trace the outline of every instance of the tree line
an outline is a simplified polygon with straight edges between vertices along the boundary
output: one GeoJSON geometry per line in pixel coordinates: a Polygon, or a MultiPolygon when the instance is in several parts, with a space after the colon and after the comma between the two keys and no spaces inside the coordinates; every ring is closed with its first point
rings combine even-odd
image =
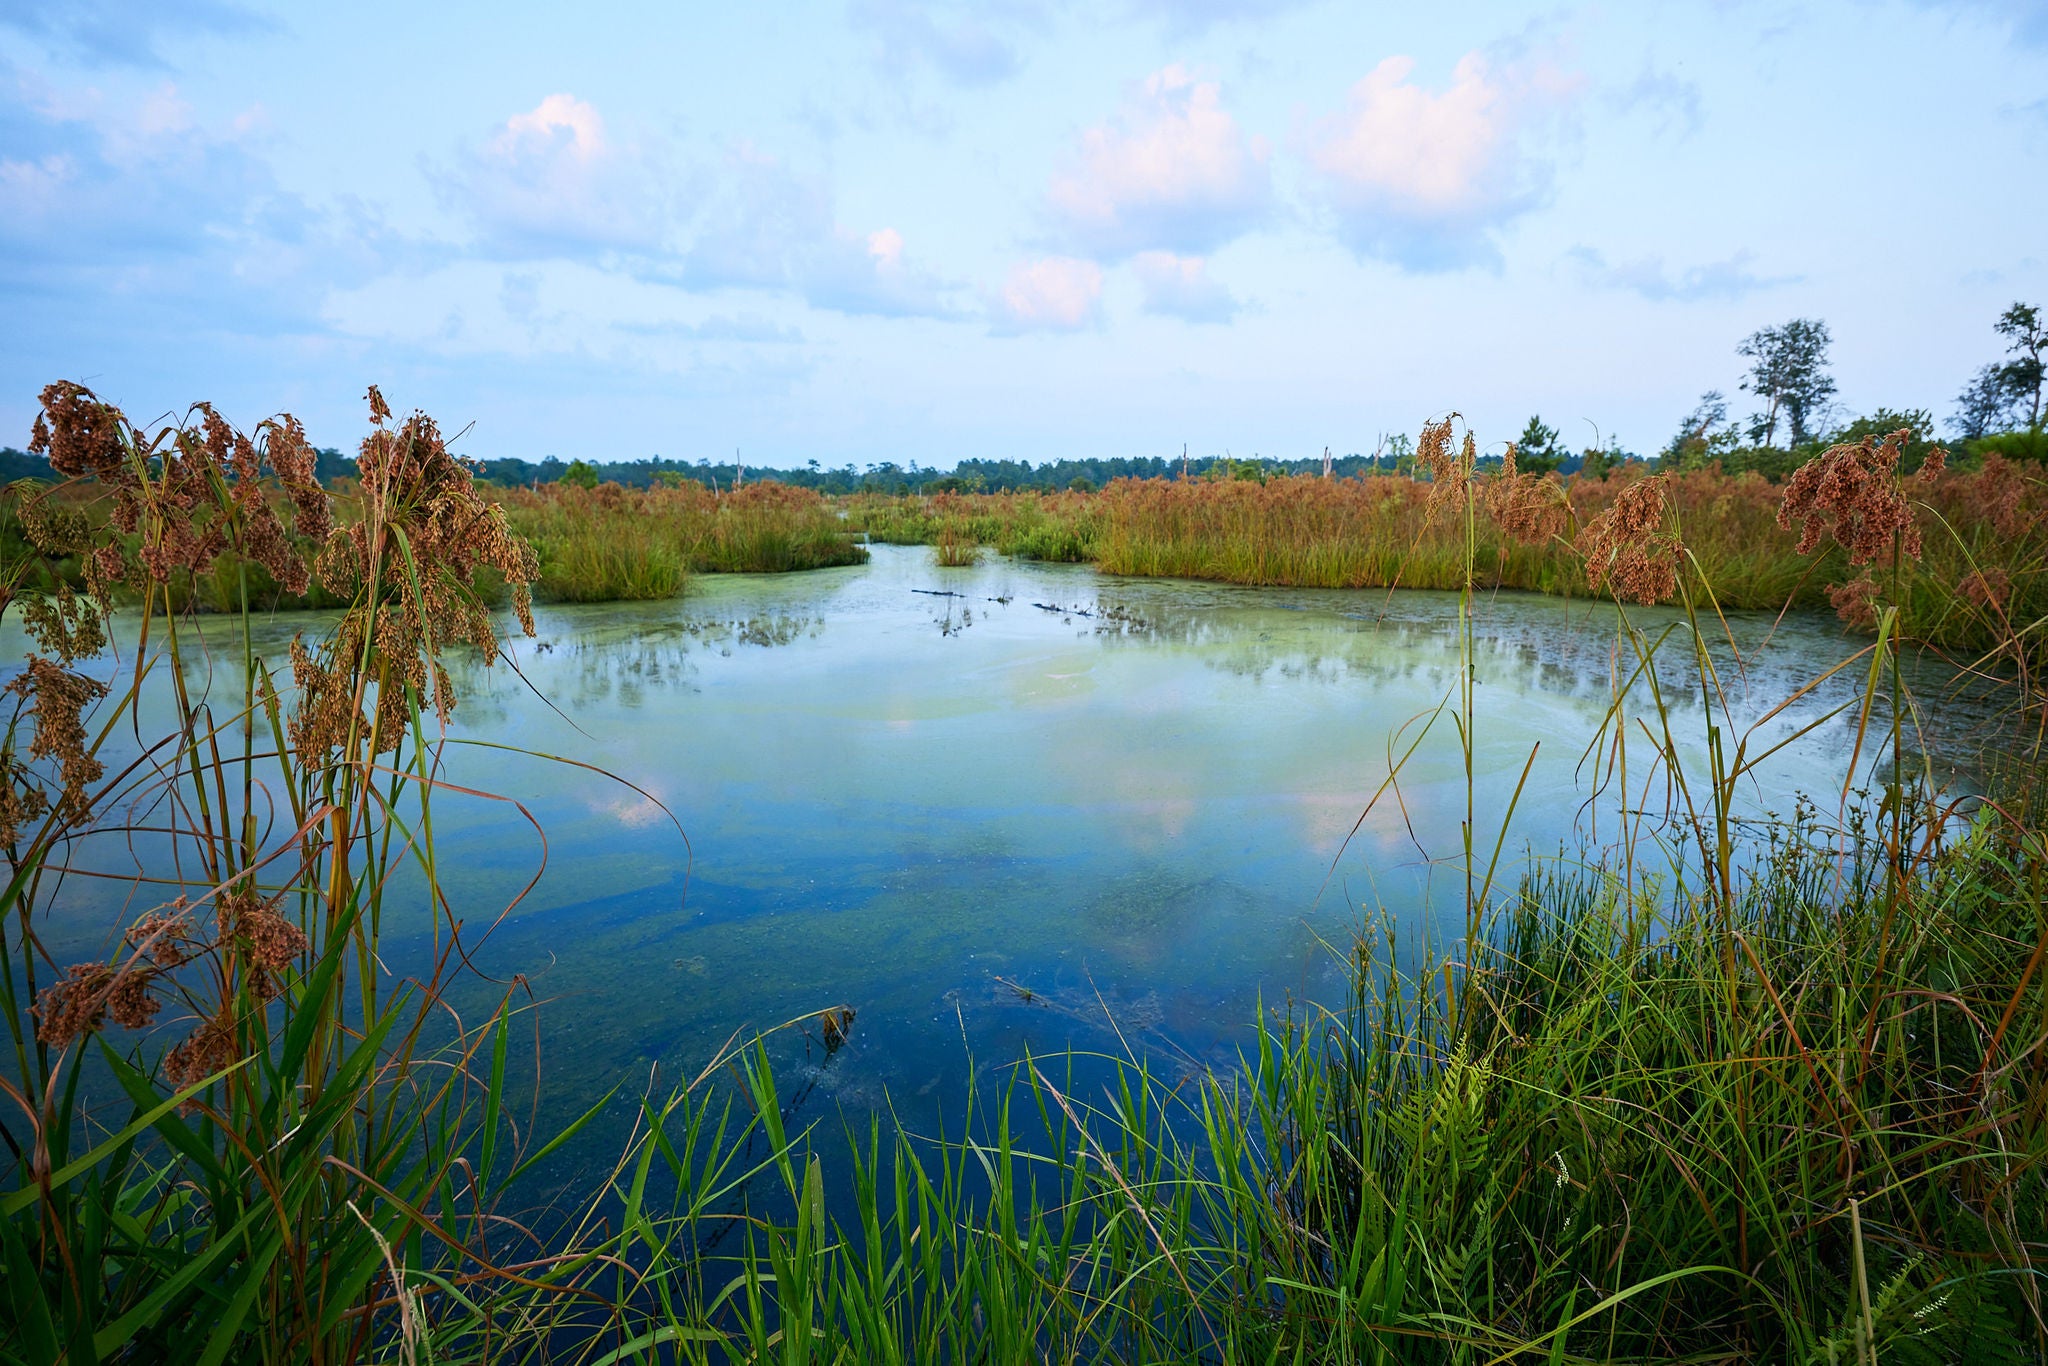
{"type": "MultiPolygon", "coordinates": [[[[1833,335],[1822,319],[1798,318],[1753,332],[1735,350],[1750,365],[1738,388],[1752,399],[1752,412],[1737,417],[1722,390],[1707,390],[1664,447],[1647,460],[1612,440],[1573,451],[1558,429],[1532,414],[1515,443],[1519,469],[1600,476],[1623,465],[1642,463],[1683,470],[1717,467],[1728,473],[1756,472],[1780,480],[1831,444],[1908,430],[1903,464],[1913,470],[1937,441],[1935,417],[1927,410],[1879,408],[1864,416],[1849,416],[1832,401],[1838,389],[1827,358],[1833,335]]],[[[1259,479],[1305,474],[1414,474],[1413,439],[1393,433],[1380,439],[1373,452],[1288,459],[1211,454],[1198,457],[1082,457],[1042,462],[966,457],[947,470],[891,461],[825,467],[814,458],[798,469],[756,468],[751,474],[744,462],[650,458],[626,461],[487,459],[476,462],[479,478],[502,487],[530,487],[559,482],[589,487],[608,482],[638,488],[692,481],[723,491],[762,478],[829,494],[1093,490],[1118,478],[1259,479]]],[[[2044,358],[2048,337],[2039,306],[2015,302],[1992,325],[2006,345],[2002,358],[1979,367],[1957,398],[1947,426],[1962,451],[2048,462],[2048,438],[2044,438],[2044,358]]],[[[51,477],[47,460],[0,447],[0,481],[51,477]]],[[[356,463],[336,448],[319,450],[317,474],[323,483],[354,476],[356,463]]],[[[1500,453],[1482,456],[1481,467],[1499,465],[1500,453]]]]}

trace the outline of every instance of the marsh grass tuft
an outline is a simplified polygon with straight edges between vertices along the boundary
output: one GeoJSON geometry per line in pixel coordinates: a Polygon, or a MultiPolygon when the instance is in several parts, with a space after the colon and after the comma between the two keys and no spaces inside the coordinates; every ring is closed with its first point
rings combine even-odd
{"type": "Polygon", "coordinates": [[[512,526],[535,545],[540,557],[539,592],[556,601],[636,600],[676,596],[692,572],[783,572],[864,562],[866,554],[831,504],[814,492],[764,480],[719,494],[687,480],[675,486],[632,491],[611,483],[588,489],[562,485],[498,493],[512,526]]]}

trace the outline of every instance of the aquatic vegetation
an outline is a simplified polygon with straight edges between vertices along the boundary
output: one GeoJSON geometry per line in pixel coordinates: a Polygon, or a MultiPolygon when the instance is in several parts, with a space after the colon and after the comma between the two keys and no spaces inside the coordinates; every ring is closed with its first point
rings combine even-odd
{"type": "Polygon", "coordinates": [[[556,601],[639,600],[677,595],[691,572],[782,572],[863,562],[866,554],[830,503],[815,492],[764,480],[719,493],[689,481],[639,491],[608,483],[588,489],[558,485],[496,492],[512,527],[531,541],[540,557],[539,591],[556,601]]]}
{"type": "Polygon", "coordinates": [[[905,498],[862,493],[844,500],[848,525],[866,533],[873,541],[889,544],[937,544],[943,535],[957,544],[986,545],[1002,554],[1053,562],[1084,562],[1094,557],[1102,507],[1095,495],[1071,492],[978,494],[945,493],[905,498]]]}
{"type": "MultiPolygon", "coordinates": [[[[2048,929],[2038,752],[2016,751],[1984,795],[1943,794],[1914,765],[1901,641],[1970,639],[2023,720],[2042,716],[2032,639],[2037,491],[2003,463],[1908,485],[1889,440],[1841,446],[1792,487],[1690,474],[1594,482],[1477,473],[1473,435],[1436,423],[1420,451],[1432,480],[1119,483],[1103,494],[862,504],[846,520],[951,544],[1088,544],[1101,563],[1256,582],[1420,583],[1459,591],[1457,677],[1415,733],[1441,725],[1462,764],[1458,850],[1442,857],[1448,934],[1409,949],[1381,917],[1343,946],[1350,999],[1264,1013],[1235,1069],[1155,1068],[1142,1054],[989,1060],[943,1132],[801,1130],[758,1042],[719,1052],[690,1084],[639,1096],[633,1134],[596,1182],[536,1213],[507,1194],[618,1093],[546,1139],[508,1115],[507,1056],[517,982],[487,1020],[456,1020],[447,989],[485,935],[447,895],[432,832],[452,691],[441,653],[499,649],[476,584],[502,580],[524,627],[527,589],[654,588],[697,567],[787,567],[854,548],[829,504],[781,487],[487,493],[420,414],[398,424],[374,388],[360,484],[340,509],[306,479],[297,425],[281,418],[244,437],[203,408],[152,436],[78,386],[52,386],[37,437],[70,487],[9,492],[22,537],[83,582],[18,569],[7,583],[38,649],[11,686],[0,826],[12,876],[0,906],[8,1179],[0,1194],[0,1357],[7,1360],[974,1361],[2042,1360],[2048,1352],[2039,1263],[2048,1250],[2048,929]],[[1590,807],[1614,822],[1600,842],[1523,863],[1503,847],[1522,790],[1486,792],[1476,778],[1475,596],[1514,575],[1618,604],[1613,702],[1583,759],[1590,807]],[[1833,589],[1868,626],[1829,673],[1863,680],[1850,697],[1797,727],[1852,726],[1851,782],[1775,825],[1746,824],[1738,797],[1788,738],[1721,695],[1719,606],[1770,585],[1797,604],[1833,589]],[[147,850],[93,957],[66,962],[48,936],[68,878],[95,876],[94,840],[147,850]],[[258,660],[247,634],[257,567],[285,589],[322,587],[345,605],[325,637],[295,644],[288,686],[258,660]],[[378,954],[402,866],[422,879],[435,966],[421,981],[395,981],[378,954]],[[177,587],[229,573],[243,628],[240,656],[209,657],[177,587]],[[593,550],[636,529],[675,554],[641,580],[593,550]],[[1683,736],[1664,687],[1698,679],[1705,738],[1683,736]],[[106,616],[134,610],[140,645],[108,670],[106,616]],[[102,745],[130,726],[143,757],[115,769],[102,745]],[[144,690],[169,708],[165,735],[141,735],[144,690]],[[1677,602],[1652,632],[1632,612],[1643,601],[1677,602]]],[[[829,1055],[848,1043],[856,1012],[842,1003],[791,1020],[829,1055]]],[[[1394,751],[1364,810],[1406,803],[1407,758],[1394,751]]]]}
{"type": "Polygon", "coordinates": [[[491,655],[497,639],[470,582],[486,566],[508,583],[522,623],[534,562],[422,414],[397,424],[375,388],[351,515],[336,518],[297,424],[285,416],[240,434],[204,405],[151,434],[78,385],[47,388],[34,440],[66,483],[63,495],[29,484],[8,490],[37,549],[83,559],[86,593],[12,577],[13,599],[39,648],[9,689],[16,703],[4,742],[6,891],[0,894],[0,996],[10,1035],[3,1097],[9,1180],[0,1198],[1,1352],[7,1360],[350,1360],[384,1340],[384,1312],[413,1302],[394,1257],[478,1284],[495,1276],[491,1194],[519,1172],[496,1166],[508,1008],[428,1049],[448,978],[480,938],[439,893],[431,849],[436,723],[457,704],[439,657],[452,645],[491,655]],[[317,579],[349,606],[323,639],[294,642],[289,688],[254,657],[248,638],[254,566],[294,593],[317,579]],[[437,954],[425,979],[394,983],[376,955],[391,877],[408,862],[424,872],[437,954]],[[101,848],[148,852],[126,901],[113,900],[105,957],[63,964],[48,937],[78,913],[66,885],[108,876],[101,848]],[[240,587],[241,652],[218,659],[189,618],[179,587],[226,571],[240,587]],[[171,727],[118,770],[101,761],[104,744],[168,703],[171,727]],[[137,644],[108,674],[106,621],[118,588],[136,601],[137,644]]]}
{"type": "Polygon", "coordinates": [[[1675,602],[1679,560],[1693,562],[1721,607],[1755,610],[1844,608],[1845,622],[1870,630],[1857,570],[1893,531],[1926,547],[1883,586],[1912,640],[1961,653],[2002,649],[2011,639],[1999,615],[1962,586],[1979,573],[2000,575],[2004,619],[2031,619],[2048,613],[2048,488],[1994,453],[1973,470],[1954,470],[1936,458],[1907,480],[1895,475],[1902,439],[1896,434],[1830,448],[1783,487],[1752,473],[1730,476],[1711,469],[1654,474],[1635,471],[1601,479],[1520,472],[1510,457],[1496,472],[1479,473],[1474,452],[1429,446],[1417,452],[1427,480],[1378,475],[1337,480],[1295,475],[1259,481],[1118,480],[1099,494],[858,496],[847,500],[849,522],[879,541],[934,545],[943,533],[1030,558],[1090,560],[1105,573],[1297,587],[1454,589],[1463,586],[1468,562],[1465,525],[1444,513],[1458,489],[1477,489],[1468,560],[1479,585],[1571,596],[1601,596],[1612,578],[1631,601],[1675,602]],[[1634,532],[1652,523],[1662,529],[1642,540],[1634,532]]]}

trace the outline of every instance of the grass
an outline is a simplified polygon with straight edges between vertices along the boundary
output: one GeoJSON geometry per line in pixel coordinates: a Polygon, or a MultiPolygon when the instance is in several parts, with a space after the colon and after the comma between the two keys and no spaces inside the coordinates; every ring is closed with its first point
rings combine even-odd
{"type": "MultiPolygon", "coordinates": [[[[1794,602],[1825,558],[1780,581],[1755,490],[1677,479],[1652,520],[1611,517],[1619,490],[1572,490],[1608,591],[1678,600],[1683,621],[1650,636],[1622,614],[1614,702],[1582,763],[1608,842],[1522,863],[1501,847],[1519,794],[1482,793],[1471,758],[1486,718],[1469,667],[1412,730],[1437,730],[1465,759],[1463,846],[1441,862],[1455,934],[1412,951],[1383,917],[1345,946],[1350,999],[1263,1013],[1236,1069],[1162,1078],[1140,1056],[989,1059],[945,1132],[794,1130],[762,1046],[739,1042],[685,1086],[638,1099],[639,1124],[605,1179],[534,1218],[518,1185],[581,1127],[536,1136],[509,1106],[513,996],[482,1021],[452,1019],[446,989],[484,934],[443,899],[433,835],[446,645],[496,649],[470,587],[486,572],[521,590],[557,563],[592,592],[626,570],[568,552],[637,526],[696,564],[784,565],[827,550],[821,505],[784,490],[481,496],[423,418],[394,427],[376,394],[362,480],[334,538],[295,423],[266,424],[246,446],[204,409],[152,442],[82,389],[44,394],[75,522],[11,496],[31,544],[10,581],[39,656],[8,693],[0,988],[11,1034],[0,1086],[8,1177],[0,1192],[0,1360],[708,1362],[1955,1362],[2048,1360],[2039,1263],[2048,1247],[2048,917],[2037,755],[2013,749],[1989,795],[1964,801],[1915,775],[1897,654],[1914,612],[1941,623],[1940,556],[1999,553],[2014,582],[2039,571],[2011,517],[2031,494],[1960,479],[1921,501],[1953,535],[1862,534],[1904,489],[1878,449],[1863,450],[1864,484],[1830,486],[1832,556],[1870,560],[1874,638],[1843,647],[1862,693],[1802,728],[1845,724],[1873,803],[1844,790],[1778,824],[1745,825],[1738,797],[1783,736],[1736,720],[1714,670],[1715,606],[1777,581],[1794,602]],[[246,624],[254,566],[293,585],[292,538],[323,545],[315,583],[346,605],[327,636],[295,647],[292,680],[272,677],[247,645],[214,661],[206,694],[180,583],[231,580],[246,624]],[[171,853],[137,874],[97,961],[61,964],[45,937],[65,879],[136,840],[171,853]],[[399,983],[377,957],[386,888],[405,864],[425,878],[435,969],[399,983]],[[102,619],[117,581],[136,596],[139,643],[108,670],[102,619]],[[1705,761],[1682,766],[1669,689],[1705,699],[1705,761]],[[124,727],[146,742],[140,760],[110,773],[99,756],[124,727]],[[172,718],[160,738],[139,731],[145,696],[172,718]],[[71,561],[90,591],[37,576],[71,561]]],[[[1101,497],[861,506],[850,519],[967,545],[1086,532],[1101,559],[1203,546],[1216,575],[1373,574],[1458,590],[1467,662],[1475,596],[1507,571],[1587,576],[1470,475],[1444,424],[1425,441],[1438,485],[1119,486],[1101,497]],[[1410,532],[1428,552],[1386,564],[1371,527],[1410,532]]],[[[2041,714],[2012,588],[2001,650],[2016,713],[2041,714]]],[[[1393,753],[1373,805],[1402,802],[1402,755],[1393,753]]]]}
{"type": "MultiPolygon", "coordinates": [[[[774,1078],[753,1058],[738,1112],[681,1095],[645,1104],[643,1132],[618,1169],[622,1233],[589,1248],[634,1267],[588,1357],[777,1362],[1062,1361],[2035,1361],[2044,1351],[2034,1264],[2043,1251],[2042,1086],[2040,993],[2019,989],[2043,940],[2036,875],[1987,823],[1892,883],[1807,825],[1788,829],[1760,852],[1727,914],[1636,887],[1615,867],[1538,868],[1503,903],[1477,960],[1400,962],[1362,940],[1351,1007],[1262,1019],[1241,1071],[1174,1084],[1127,1057],[1083,1083],[1072,1059],[1026,1059],[967,1106],[949,1134],[783,1133],[774,1078]],[[723,1248],[682,1260],[671,1249],[706,1247],[725,1212],[702,1191],[731,1195],[758,1139],[750,1222],[723,1248]],[[640,1195],[662,1168],[687,1202],[654,1215],[640,1195]],[[851,1189],[851,1214],[825,1217],[827,1171],[851,1189]]],[[[458,1318],[435,1355],[461,1358],[477,1327],[458,1318]]]]}
{"type": "Polygon", "coordinates": [[[881,544],[939,544],[943,538],[956,545],[988,546],[1005,555],[1050,562],[1080,562],[1093,558],[1101,506],[1093,495],[1070,493],[939,494],[928,497],[893,497],[871,494],[854,495],[844,500],[848,524],[881,544]]]}
{"type": "MultiPolygon", "coordinates": [[[[558,483],[537,489],[483,490],[504,511],[509,529],[532,545],[539,556],[535,595],[556,602],[640,601],[673,597],[684,591],[690,574],[785,572],[865,562],[867,551],[833,505],[814,492],[765,481],[717,494],[694,483],[632,491],[611,483],[588,489],[558,483]]],[[[229,549],[196,573],[188,569],[171,575],[165,586],[171,607],[234,614],[246,590],[253,605],[268,611],[346,605],[316,578],[303,592],[288,592],[263,566],[229,549]]],[[[0,552],[30,586],[84,588],[84,563],[71,551],[46,552],[31,544],[21,524],[19,496],[0,507],[0,552]]],[[[49,503],[85,520],[90,535],[119,542],[131,557],[141,547],[140,535],[119,533],[105,524],[106,509],[73,487],[46,494],[49,503]]],[[[360,496],[353,480],[336,489],[337,515],[347,524],[360,496]]],[[[503,597],[504,581],[487,571],[475,586],[488,597],[503,597]]],[[[320,546],[299,539],[294,545],[303,558],[317,557],[320,546]]]]}
{"type": "MultiPolygon", "coordinates": [[[[849,522],[882,543],[937,544],[941,536],[972,540],[1024,558],[1089,561],[1106,574],[1204,579],[1258,585],[1342,588],[1459,588],[1469,560],[1479,585],[1571,596],[1593,595],[1572,533],[1611,507],[1629,479],[1573,479],[1556,487],[1573,512],[1560,533],[1532,545],[1482,522],[1468,548],[1461,527],[1427,516],[1431,484],[1402,476],[1331,480],[1299,475],[1264,481],[1118,481],[1098,495],[943,494],[925,498],[860,495],[847,500],[849,522]]],[[[1920,643],[1960,652],[1985,651],[2011,639],[2013,625],[2048,615],[2048,492],[2033,468],[2000,459],[1909,490],[1926,553],[1885,586],[1901,608],[1903,632],[1920,643]],[[2005,579],[1996,600],[1975,601],[1957,590],[1975,572],[2005,579]]],[[[1753,610],[1835,610],[1830,591],[1856,578],[1840,549],[1804,555],[1776,520],[1784,488],[1755,475],[1702,470],[1668,477],[1666,497],[1676,536],[1722,608],[1753,610]]]]}
{"type": "Polygon", "coordinates": [[[497,495],[513,529],[535,545],[542,566],[537,591],[558,601],[595,601],[670,597],[680,592],[690,572],[783,572],[863,562],[867,556],[830,503],[812,491],[764,481],[719,494],[687,481],[679,487],[630,490],[611,484],[587,490],[559,484],[536,490],[510,490],[497,495]]]}

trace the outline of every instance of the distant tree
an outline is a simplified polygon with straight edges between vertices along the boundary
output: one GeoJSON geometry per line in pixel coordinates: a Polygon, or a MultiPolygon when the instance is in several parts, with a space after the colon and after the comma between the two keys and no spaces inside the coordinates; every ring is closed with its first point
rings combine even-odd
{"type": "Polygon", "coordinates": [[[593,464],[579,458],[571,461],[566,469],[559,477],[559,482],[565,485],[587,489],[595,488],[600,481],[598,470],[593,464]]]}
{"type": "Polygon", "coordinates": [[[1728,421],[1728,403],[1719,390],[1710,390],[1703,394],[1695,408],[1682,422],[1678,431],[1660,454],[1663,461],[1675,468],[1684,469],[1701,468],[1734,447],[1741,435],[1728,421]]]}
{"type": "Polygon", "coordinates": [[[1955,435],[1964,440],[1976,440],[1992,433],[2008,429],[2012,424],[2017,404],[2002,375],[2003,366],[1993,364],[1981,367],[1956,400],[1956,407],[1949,424],[1955,435]]]}
{"type": "Polygon", "coordinates": [[[2008,339],[2009,361],[1982,366],[1958,396],[1950,428],[1960,439],[1975,440],[2022,426],[2032,433],[2040,430],[2043,417],[2044,351],[2048,351],[2048,329],[2044,329],[2039,308],[2016,302],[1994,324],[1995,330],[2008,339]]]}
{"type": "Polygon", "coordinates": [[[355,478],[358,472],[356,462],[352,457],[345,456],[338,448],[317,448],[315,475],[317,481],[325,485],[338,478],[355,478]]]}
{"type": "Polygon", "coordinates": [[[0,449],[0,482],[11,482],[18,479],[29,478],[49,480],[54,476],[47,458],[28,454],[11,446],[0,449]]]}
{"type": "Polygon", "coordinates": [[[1093,481],[1084,475],[1078,475],[1069,481],[1067,488],[1071,491],[1079,493],[1090,493],[1095,491],[1096,486],[1093,481]]]}
{"type": "Polygon", "coordinates": [[[1516,443],[1517,468],[1525,472],[1543,473],[1556,470],[1563,461],[1566,452],[1558,446],[1559,430],[1543,423],[1539,415],[1532,415],[1516,443]]]}
{"type": "Polygon", "coordinates": [[[1827,400],[1836,392],[1836,384],[1827,371],[1827,351],[1832,339],[1826,324],[1816,319],[1794,319],[1780,326],[1761,329],[1739,344],[1736,352],[1752,361],[1752,370],[1741,386],[1765,403],[1765,410],[1751,418],[1749,437],[1767,447],[1773,446],[1781,417],[1789,427],[1789,446],[1803,445],[1814,437],[1813,423],[1822,416],[1827,400]]]}
{"type": "Polygon", "coordinates": [[[1999,368],[2002,379],[2016,406],[2026,405],[2028,431],[2039,430],[2042,420],[2044,369],[2043,351],[2048,348],[2048,333],[2044,333],[2040,311],[2036,306],[2016,302],[2000,318],[1994,328],[2009,340],[2008,354],[2016,357],[1999,368]]]}

